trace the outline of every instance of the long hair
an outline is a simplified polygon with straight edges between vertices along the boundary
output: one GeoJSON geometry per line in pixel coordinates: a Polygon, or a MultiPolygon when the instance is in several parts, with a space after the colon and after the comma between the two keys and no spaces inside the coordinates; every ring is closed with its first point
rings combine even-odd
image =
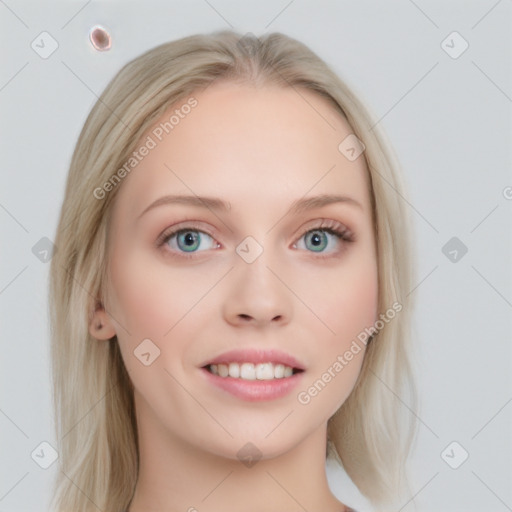
{"type": "Polygon", "coordinates": [[[96,305],[106,297],[108,278],[108,232],[113,204],[122,182],[101,196],[97,192],[130,157],[141,137],[169,107],[220,79],[234,82],[308,89],[328,99],[334,108],[346,118],[354,133],[365,146],[364,157],[367,163],[378,261],[379,311],[384,312],[396,304],[402,305],[399,314],[376,331],[367,345],[362,368],[351,394],[329,422],[327,454],[338,458],[352,481],[372,503],[379,506],[390,501],[407,480],[404,469],[415,433],[414,417],[406,407],[415,408],[416,398],[410,351],[411,285],[414,274],[409,220],[402,199],[404,188],[398,166],[389,145],[363,105],[328,65],[302,43],[279,32],[259,37],[224,30],[208,34],[194,35],[157,46],[124,65],[104,90],[86,120],[73,153],[55,239],[56,251],[51,261],[49,293],[53,398],[60,467],[54,486],[54,511],[61,512],[124,511],[131,501],[138,476],[138,443],[132,384],[123,362],[116,337],[108,341],[98,341],[89,334],[88,326],[96,305]]]}

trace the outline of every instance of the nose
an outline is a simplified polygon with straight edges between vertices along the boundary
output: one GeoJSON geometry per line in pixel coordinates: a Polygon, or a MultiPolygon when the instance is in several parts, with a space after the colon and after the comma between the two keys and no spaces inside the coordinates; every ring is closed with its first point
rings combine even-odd
{"type": "Polygon", "coordinates": [[[285,284],[286,280],[275,267],[275,263],[269,268],[269,262],[265,257],[265,251],[260,257],[251,263],[247,263],[241,259],[236,263],[236,267],[231,274],[223,306],[223,314],[226,321],[234,326],[252,325],[256,327],[271,325],[281,326],[291,322],[293,307],[292,294],[285,284]]]}

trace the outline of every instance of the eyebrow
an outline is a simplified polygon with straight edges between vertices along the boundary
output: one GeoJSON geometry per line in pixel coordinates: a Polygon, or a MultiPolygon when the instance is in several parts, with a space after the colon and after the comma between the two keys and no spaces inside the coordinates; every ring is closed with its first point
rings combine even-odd
{"type": "MultiPolygon", "coordinates": [[[[224,201],[218,198],[193,195],[166,195],[157,199],[141,212],[137,218],[138,219],[150,210],[163,205],[180,204],[203,208],[211,210],[222,211],[229,211],[231,207],[230,203],[224,201]]],[[[323,194],[299,199],[292,203],[288,213],[297,214],[308,210],[325,206],[336,203],[344,203],[356,206],[362,210],[363,208],[362,204],[353,198],[345,196],[330,194],[323,194]]]]}

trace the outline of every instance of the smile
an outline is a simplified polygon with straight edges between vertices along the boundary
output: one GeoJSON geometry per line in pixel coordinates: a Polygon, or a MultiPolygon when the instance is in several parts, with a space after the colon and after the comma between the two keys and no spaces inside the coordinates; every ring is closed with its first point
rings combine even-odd
{"type": "Polygon", "coordinates": [[[291,395],[292,391],[298,386],[303,379],[306,368],[306,364],[287,353],[276,349],[246,348],[239,348],[222,353],[211,359],[203,361],[200,368],[202,374],[208,384],[239,399],[250,402],[261,401],[271,401],[291,395]]]}
{"type": "Polygon", "coordinates": [[[294,374],[302,371],[280,363],[267,362],[255,364],[247,362],[242,363],[234,362],[223,364],[211,364],[207,366],[207,370],[214,375],[224,378],[230,377],[249,381],[260,380],[268,380],[288,378],[294,374]]]}

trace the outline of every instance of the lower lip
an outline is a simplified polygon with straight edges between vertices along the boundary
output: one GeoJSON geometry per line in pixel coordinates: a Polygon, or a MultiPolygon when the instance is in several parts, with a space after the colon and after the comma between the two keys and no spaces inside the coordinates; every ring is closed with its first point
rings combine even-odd
{"type": "Polygon", "coordinates": [[[236,397],[246,401],[268,401],[280,398],[289,394],[298,384],[304,372],[294,374],[290,377],[268,380],[246,380],[238,378],[226,377],[221,377],[213,374],[204,368],[202,370],[209,382],[223,390],[228,392],[236,397]]]}

